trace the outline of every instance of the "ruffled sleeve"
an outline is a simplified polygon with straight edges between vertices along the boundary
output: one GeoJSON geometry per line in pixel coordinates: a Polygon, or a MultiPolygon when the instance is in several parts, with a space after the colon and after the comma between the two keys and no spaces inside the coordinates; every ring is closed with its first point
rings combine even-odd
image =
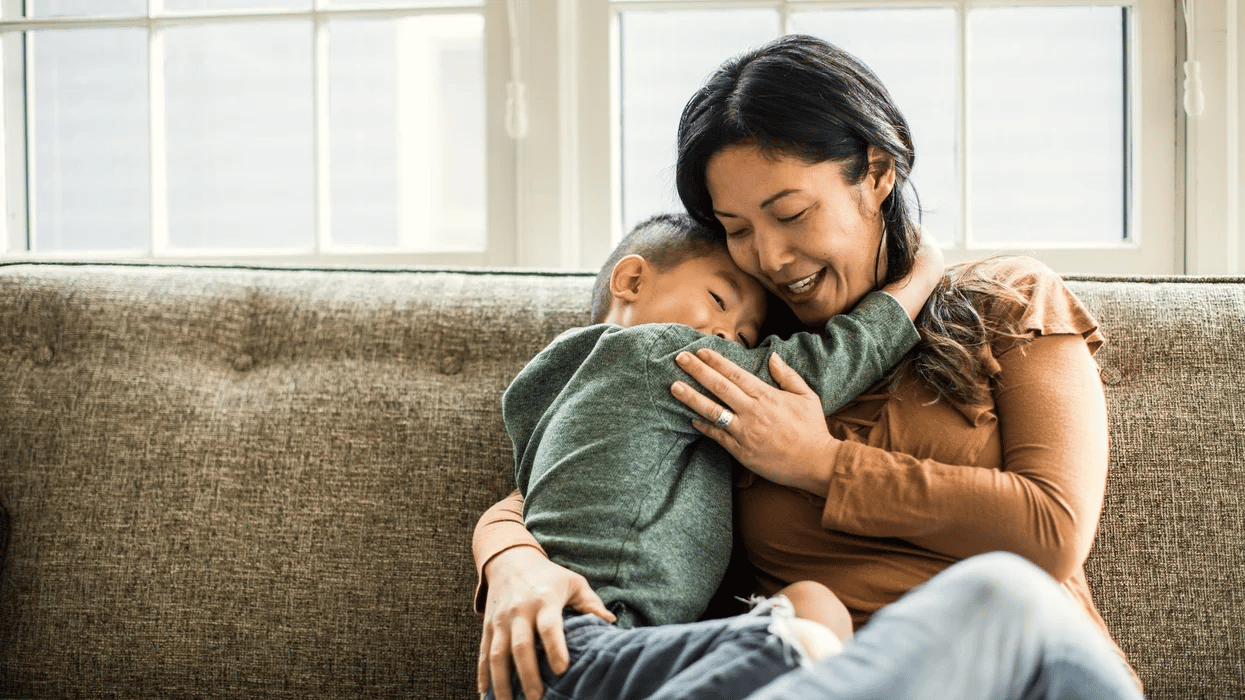
{"type": "MultiPolygon", "coordinates": [[[[1000,318],[1012,319],[1018,332],[1031,337],[1067,334],[1080,335],[1085,341],[1092,356],[1106,342],[1097,321],[1085,306],[1067,287],[1061,277],[1041,262],[1027,257],[998,258],[974,265],[970,274],[988,277],[1015,291],[1015,298],[998,298],[986,312],[1000,318]]],[[[1017,347],[1016,340],[999,336],[992,341],[991,348],[996,358],[1017,347]]]]}

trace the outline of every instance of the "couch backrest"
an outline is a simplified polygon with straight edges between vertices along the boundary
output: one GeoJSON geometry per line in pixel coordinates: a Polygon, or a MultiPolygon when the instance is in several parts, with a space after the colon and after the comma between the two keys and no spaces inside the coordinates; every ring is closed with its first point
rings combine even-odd
{"type": "Polygon", "coordinates": [[[1094,553],[1087,568],[1093,593],[1112,630],[1142,676],[1150,698],[1245,698],[1245,280],[1192,278],[1106,279],[1070,279],[1069,286],[1093,310],[1109,340],[1098,355],[1107,396],[1111,433],[1111,461],[1106,502],[1094,553]]]}
{"type": "MultiPolygon", "coordinates": [[[[249,697],[473,697],[479,623],[471,609],[470,535],[478,514],[511,489],[510,450],[499,416],[499,394],[527,359],[562,329],[584,322],[591,275],[463,271],[293,271],[142,266],[0,265],[0,500],[11,512],[12,536],[0,584],[0,696],[249,697]]],[[[1244,696],[1245,538],[1241,420],[1245,417],[1245,283],[1073,281],[1072,285],[1104,322],[1110,342],[1100,356],[1112,414],[1113,462],[1107,504],[1089,575],[1102,610],[1156,699],[1244,696]]]]}

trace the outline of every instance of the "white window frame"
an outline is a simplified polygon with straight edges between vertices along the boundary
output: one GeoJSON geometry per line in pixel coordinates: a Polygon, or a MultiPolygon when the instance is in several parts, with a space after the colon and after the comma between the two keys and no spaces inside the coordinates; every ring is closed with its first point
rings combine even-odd
{"type": "MultiPolygon", "coordinates": [[[[243,250],[225,260],[328,264],[461,264],[593,269],[605,258],[620,227],[618,109],[615,63],[618,52],[617,15],[621,7],[820,7],[947,6],[942,0],[581,0],[486,0],[487,252],[477,255],[330,254],[323,250],[264,258],[243,250]],[[528,129],[525,139],[511,140],[505,129],[506,84],[512,58],[506,27],[508,6],[514,10],[523,58],[519,77],[526,83],[528,129]]],[[[1130,243],[1108,248],[1047,249],[1034,252],[1062,273],[1146,274],[1241,274],[1245,269],[1245,242],[1239,229],[1245,218],[1240,135],[1245,126],[1245,113],[1240,104],[1245,55],[1239,45],[1245,33],[1245,17],[1236,0],[1187,0],[1193,10],[1188,43],[1179,0],[1130,0],[1136,39],[1130,58],[1130,125],[1134,129],[1130,243]],[[1181,64],[1188,56],[1199,60],[1206,108],[1200,116],[1187,117],[1181,109],[1181,64]]],[[[6,213],[0,240],[0,260],[25,258],[25,170],[11,165],[24,163],[24,115],[8,99],[1,123],[6,167],[0,169],[0,210],[6,213]]],[[[1121,4],[1076,0],[959,0],[956,6],[1121,4]]],[[[22,61],[9,50],[0,60],[6,91],[22,84],[22,61]]],[[[0,20],[0,33],[63,24],[54,20],[0,20]]],[[[947,252],[950,261],[975,257],[988,251],[959,244],[947,252]]],[[[325,181],[317,178],[317,217],[328,216],[325,181]]],[[[327,168],[327,147],[317,135],[317,169],[327,168]]],[[[150,12],[147,17],[126,20],[145,26],[163,21],[150,12]]],[[[211,14],[179,16],[176,21],[207,21],[211,14]]],[[[322,84],[316,94],[317,109],[324,109],[322,84]]],[[[9,11],[22,0],[0,0],[9,11]]],[[[91,258],[91,254],[71,253],[60,257],[91,258]]]]}
{"type": "Polygon", "coordinates": [[[2,120],[3,161],[0,211],[6,212],[0,242],[0,260],[47,259],[129,259],[296,264],[406,264],[495,266],[516,264],[515,211],[515,146],[498,114],[504,101],[506,76],[510,61],[506,32],[506,0],[484,0],[483,6],[430,6],[426,0],[376,7],[330,6],[327,0],[314,0],[310,9],[173,12],[163,10],[163,0],[148,0],[147,14],[93,18],[21,18],[22,0],[0,0],[0,36],[42,29],[85,29],[101,27],[140,27],[148,30],[151,185],[151,226],[149,246],[145,250],[41,251],[27,239],[36,235],[30,220],[27,174],[32,166],[26,150],[25,84],[29,63],[23,52],[30,43],[6,41],[0,59],[6,100],[2,120]],[[480,13],[485,21],[486,184],[486,249],[481,252],[414,252],[411,247],[369,249],[331,241],[331,215],[328,77],[328,20],[340,18],[391,18],[448,14],[480,13]],[[313,96],[314,191],[315,235],[309,246],[271,250],[225,249],[179,249],[169,246],[168,227],[164,100],[164,31],[165,27],[247,21],[304,20],[312,23],[313,96]]]}
{"type": "MultiPolygon", "coordinates": [[[[1040,5],[1111,5],[1132,7],[1131,29],[1138,40],[1131,44],[1128,119],[1133,131],[1131,185],[1128,240],[1117,245],[1069,246],[1021,249],[1064,273],[1175,274],[1184,270],[1184,225],[1179,211],[1181,183],[1177,180],[1177,137],[1175,83],[1175,9],[1168,0],[812,0],[586,0],[577,60],[581,73],[578,110],[583,118],[578,139],[587,153],[610,153],[609,170],[583,169],[594,176],[581,180],[582,239],[579,243],[582,264],[589,266],[602,259],[609,246],[606,236],[619,236],[620,204],[617,199],[621,152],[617,127],[620,103],[614,63],[618,55],[618,14],[628,9],[775,8],[788,31],[791,11],[807,9],[946,7],[959,8],[961,65],[969,48],[965,38],[965,10],[976,7],[1040,5]]],[[[979,258],[1000,248],[973,245],[966,241],[963,221],[954,245],[944,251],[949,262],[979,258]]],[[[960,151],[961,187],[968,190],[967,153],[960,151]]],[[[961,115],[967,102],[963,75],[958,89],[961,115]]],[[[968,142],[963,136],[965,120],[961,119],[961,145],[968,142]]]]}
{"type": "MultiPolygon", "coordinates": [[[[1241,44],[1245,31],[1245,16],[1236,0],[1175,0],[1183,9],[1178,37],[1183,61],[1195,62],[1199,70],[1203,107],[1200,113],[1186,114],[1183,109],[1179,112],[1183,128],[1186,216],[1186,272],[1197,275],[1245,275],[1245,233],[1240,229],[1245,217],[1245,194],[1241,174],[1245,166],[1240,137],[1245,130],[1245,111],[1241,104],[1245,71],[1245,52],[1241,44]]],[[[1182,64],[1180,88],[1186,90],[1182,64]]]]}

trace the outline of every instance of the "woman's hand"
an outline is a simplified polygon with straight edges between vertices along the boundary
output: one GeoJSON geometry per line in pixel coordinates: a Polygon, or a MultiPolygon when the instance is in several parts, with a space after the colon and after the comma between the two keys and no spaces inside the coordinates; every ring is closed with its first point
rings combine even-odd
{"type": "Polygon", "coordinates": [[[828,431],[820,399],[807,383],[776,354],[769,356],[769,368],[779,388],[773,387],[712,350],[702,349],[695,354],[683,351],[676,359],[682,369],[725,403],[734,416],[725,429],[714,424],[722,416],[723,406],[681,382],[676,382],[670,387],[674,396],[706,420],[692,422],[697,429],[723,446],[743,465],[760,476],[775,483],[795,487],[823,496],[828,492],[830,472],[839,443],[828,431]]]}
{"type": "Polygon", "coordinates": [[[538,700],[545,691],[540,676],[535,641],[538,635],[545,650],[547,660],[554,673],[561,674],[567,670],[569,662],[562,621],[562,610],[568,606],[582,613],[595,614],[610,622],[616,621],[584,577],[552,562],[539,549],[523,546],[506,550],[493,558],[483,568],[488,587],[478,665],[478,690],[483,694],[492,682],[497,700],[512,700],[511,663],[517,672],[526,699],[538,700]]]}

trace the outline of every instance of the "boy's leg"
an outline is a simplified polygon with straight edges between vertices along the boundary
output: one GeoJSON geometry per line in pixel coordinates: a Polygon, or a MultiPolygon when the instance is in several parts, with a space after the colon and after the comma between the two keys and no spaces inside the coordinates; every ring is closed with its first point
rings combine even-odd
{"type": "MultiPolygon", "coordinates": [[[[740,698],[799,665],[804,656],[788,635],[771,633],[771,628],[783,628],[774,622],[790,614],[782,610],[773,614],[760,614],[686,624],[626,629],[617,628],[591,615],[568,615],[565,619],[565,635],[571,663],[566,673],[556,677],[547,665],[542,648],[538,648],[546,700],[582,700],[605,698],[620,700],[705,699],[740,698]]],[[[517,699],[522,697],[517,677],[512,684],[517,699]]]]}
{"type": "Polygon", "coordinates": [[[787,675],[750,696],[749,700],[894,698],[908,700],[955,698],[963,700],[1139,700],[1142,696],[1126,666],[1082,609],[1044,572],[1017,555],[995,553],[971,558],[954,566],[875,615],[872,621],[858,632],[842,653],[787,675]]]}

